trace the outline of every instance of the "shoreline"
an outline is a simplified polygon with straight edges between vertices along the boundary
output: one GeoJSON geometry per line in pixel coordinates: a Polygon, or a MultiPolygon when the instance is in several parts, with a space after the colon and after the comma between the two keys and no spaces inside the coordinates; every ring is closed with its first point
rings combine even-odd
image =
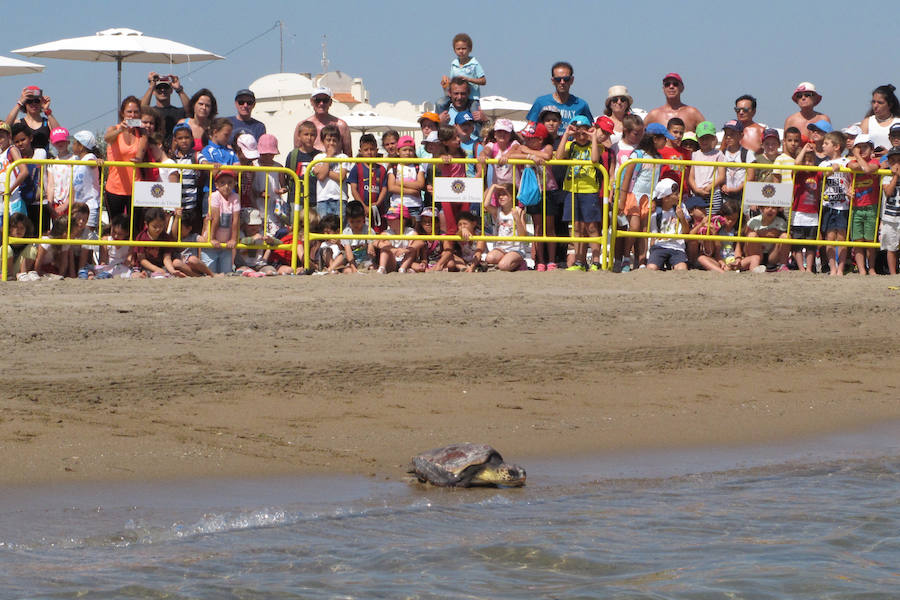
{"type": "Polygon", "coordinates": [[[527,273],[447,274],[167,281],[41,282],[0,286],[7,312],[4,411],[0,425],[0,482],[8,486],[98,481],[105,482],[343,474],[400,480],[412,455],[448,442],[489,442],[514,463],[650,451],[772,445],[900,420],[893,342],[900,330],[890,309],[900,303],[891,278],[813,278],[794,273],[720,276],[700,272],[615,274],[527,273]]]}

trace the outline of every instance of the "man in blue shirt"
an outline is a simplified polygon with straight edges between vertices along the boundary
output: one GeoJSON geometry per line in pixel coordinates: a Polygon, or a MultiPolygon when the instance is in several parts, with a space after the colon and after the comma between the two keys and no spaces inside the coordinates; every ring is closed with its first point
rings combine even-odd
{"type": "Polygon", "coordinates": [[[572,65],[567,62],[556,62],[551,69],[551,81],[555,88],[554,93],[538,97],[535,101],[527,116],[527,120],[534,123],[538,121],[541,111],[547,106],[555,106],[560,110],[561,118],[560,131],[564,131],[572,119],[578,115],[584,115],[591,123],[593,118],[587,102],[570,93],[570,88],[574,80],[574,71],[572,65]]]}
{"type": "Polygon", "coordinates": [[[242,89],[237,92],[235,96],[235,106],[237,115],[229,117],[233,125],[232,142],[242,133],[249,133],[258,141],[259,137],[267,132],[264,124],[251,116],[256,101],[255,94],[249,89],[242,89]]]}

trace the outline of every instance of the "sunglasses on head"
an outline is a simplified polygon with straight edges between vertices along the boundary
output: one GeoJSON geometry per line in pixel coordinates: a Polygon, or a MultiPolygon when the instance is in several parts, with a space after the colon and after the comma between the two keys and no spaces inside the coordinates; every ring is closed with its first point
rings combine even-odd
{"type": "Polygon", "coordinates": [[[553,76],[552,79],[555,83],[568,82],[569,82],[574,78],[570,75],[568,76],[553,76]]]}

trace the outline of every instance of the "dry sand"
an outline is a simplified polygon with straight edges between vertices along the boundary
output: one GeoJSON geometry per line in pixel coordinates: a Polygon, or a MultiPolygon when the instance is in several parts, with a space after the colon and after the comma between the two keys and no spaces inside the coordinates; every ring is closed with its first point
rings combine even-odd
{"type": "Polygon", "coordinates": [[[4,314],[0,435],[1,484],[338,472],[400,478],[410,457],[419,451],[459,440],[491,443],[513,460],[654,448],[765,443],[848,429],[900,418],[897,337],[900,281],[886,277],[811,277],[798,274],[606,273],[518,273],[337,276],[223,280],[71,281],[0,284],[4,314]]]}

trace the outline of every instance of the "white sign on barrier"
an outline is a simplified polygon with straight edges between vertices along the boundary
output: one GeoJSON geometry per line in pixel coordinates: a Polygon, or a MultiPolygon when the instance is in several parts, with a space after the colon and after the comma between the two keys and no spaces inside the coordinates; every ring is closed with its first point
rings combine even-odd
{"type": "Polygon", "coordinates": [[[483,199],[483,179],[476,177],[435,177],[433,186],[435,202],[472,203],[481,204],[483,199]]]}
{"type": "Polygon", "coordinates": [[[181,207],[181,183],[175,182],[135,182],[133,191],[134,207],[158,207],[169,210],[174,210],[181,207]]]}
{"type": "Polygon", "coordinates": [[[770,206],[787,209],[791,207],[793,198],[793,184],[787,183],[747,182],[745,186],[744,202],[745,206],[770,206]]]}

